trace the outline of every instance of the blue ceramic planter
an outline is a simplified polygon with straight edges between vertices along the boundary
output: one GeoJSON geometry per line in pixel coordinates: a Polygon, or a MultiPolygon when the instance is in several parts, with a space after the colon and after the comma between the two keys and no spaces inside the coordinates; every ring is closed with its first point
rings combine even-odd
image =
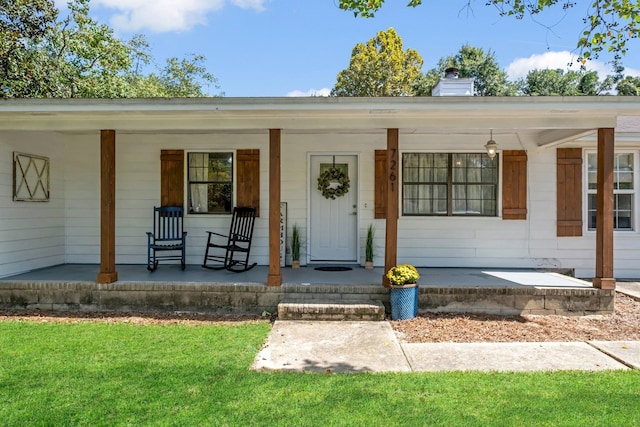
{"type": "Polygon", "coordinates": [[[419,289],[418,283],[401,286],[390,286],[390,296],[391,314],[392,320],[407,320],[413,318],[417,315],[419,289]]]}

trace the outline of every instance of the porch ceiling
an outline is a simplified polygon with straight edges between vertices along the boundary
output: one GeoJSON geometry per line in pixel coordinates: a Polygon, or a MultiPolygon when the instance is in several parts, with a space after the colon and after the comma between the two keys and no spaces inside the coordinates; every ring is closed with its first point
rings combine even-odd
{"type": "Polygon", "coordinates": [[[265,132],[271,128],[278,128],[287,133],[377,133],[389,128],[399,128],[401,133],[483,135],[491,128],[496,133],[517,133],[525,138],[530,138],[539,146],[554,145],[588,135],[601,127],[617,127],[619,116],[630,117],[625,123],[636,123],[640,118],[640,101],[632,97],[445,97],[383,98],[233,98],[88,100],[69,99],[61,100],[0,100],[0,130],[58,131],[62,132],[87,133],[102,129],[114,129],[120,132],[131,133],[174,132],[178,133],[237,132],[265,132]]]}

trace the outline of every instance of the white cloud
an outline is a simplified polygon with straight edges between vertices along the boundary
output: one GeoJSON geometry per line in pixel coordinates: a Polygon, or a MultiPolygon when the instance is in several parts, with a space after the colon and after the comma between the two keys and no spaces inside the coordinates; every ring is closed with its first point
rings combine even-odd
{"type": "Polygon", "coordinates": [[[264,6],[265,0],[232,0],[232,4],[243,9],[253,9],[257,11],[262,11],[264,10],[264,6]]]}
{"type": "Polygon", "coordinates": [[[313,96],[320,97],[325,97],[330,95],[331,89],[325,88],[320,89],[311,89],[305,92],[299,90],[295,90],[287,93],[286,97],[309,97],[313,96]]]}
{"type": "MultiPolygon", "coordinates": [[[[578,56],[567,51],[554,51],[541,54],[534,54],[527,58],[517,58],[507,66],[505,70],[510,80],[514,81],[520,78],[525,78],[529,71],[536,69],[547,69],[580,70],[580,63],[577,62],[578,56]]],[[[604,78],[607,75],[612,73],[611,66],[599,61],[587,61],[584,66],[591,71],[597,71],[600,78],[604,78]]],[[[629,70],[625,70],[627,75],[629,70]]]]}
{"type": "MultiPolygon", "coordinates": [[[[228,1],[224,0],[94,0],[96,5],[117,10],[110,20],[110,24],[117,30],[132,31],[139,31],[146,29],[156,32],[164,32],[188,30],[194,26],[206,23],[208,13],[222,9],[228,1]]],[[[264,10],[264,3],[269,0],[231,0],[232,4],[239,7],[259,11],[264,10]]]]}
{"type": "Polygon", "coordinates": [[[622,73],[626,76],[631,76],[640,77],[640,70],[638,70],[631,68],[625,68],[624,72],[622,73]]]}

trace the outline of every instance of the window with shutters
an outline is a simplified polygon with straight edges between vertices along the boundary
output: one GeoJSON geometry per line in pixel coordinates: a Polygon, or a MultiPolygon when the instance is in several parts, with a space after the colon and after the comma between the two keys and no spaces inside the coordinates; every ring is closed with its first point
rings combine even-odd
{"type": "Polygon", "coordinates": [[[403,215],[441,216],[497,216],[499,175],[498,174],[498,158],[491,159],[484,153],[404,153],[402,160],[402,207],[403,215]]]}
{"type": "Polygon", "coordinates": [[[195,214],[229,214],[232,210],[234,197],[233,193],[234,157],[233,152],[193,152],[188,154],[187,176],[188,180],[188,200],[189,212],[195,214]]]}
{"type": "MultiPolygon", "coordinates": [[[[635,191],[638,186],[638,157],[637,152],[629,151],[619,151],[614,154],[613,180],[614,188],[614,229],[622,231],[632,231],[636,229],[635,221],[636,209],[635,205],[636,203],[635,191]]],[[[586,181],[587,207],[587,226],[589,230],[596,230],[597,172],[597,152],[586,152],[586,173],[587,177],[586,181]]]]}

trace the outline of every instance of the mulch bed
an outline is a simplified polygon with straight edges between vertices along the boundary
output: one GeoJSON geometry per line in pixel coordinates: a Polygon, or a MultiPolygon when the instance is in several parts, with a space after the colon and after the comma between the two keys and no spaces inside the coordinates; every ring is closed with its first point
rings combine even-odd
{"type": "MultiPolygon", "coordinates": [[[[504,316],[464,313],[460,314],[442,313],[424,313],[410,320],[390,322],[400,341],[417,343],[438,342],[532,342],[601,340],[606,341],[631,341],[640,340],[640,302],[617,292],[614,313],[606,316],[558,316],[554,315],[536,316],[504,316]]],[[[7,320],[72,323],[83,322],[118,322],[145,325],[171,324],[200,325],[274,322],[276,314],[265,313],[265,316],[229,315],[211,315],[180,313],[124,313],[102,312],[62,312],[35,310],[16,310],[12,311],[0,311],[0,321],[7,320]]]]}
{"type": "Polygon", "coordinates": [[[640,302],[617,292],[614,313],[606,316],[568,316],[548,315],[504,316],[477,314],[426,313],[409,320],[390,322],[400,341],[417,343],[440,342],[557,342],[598,340],[607,341],[631,341],[640,340],[640,302]]]}

